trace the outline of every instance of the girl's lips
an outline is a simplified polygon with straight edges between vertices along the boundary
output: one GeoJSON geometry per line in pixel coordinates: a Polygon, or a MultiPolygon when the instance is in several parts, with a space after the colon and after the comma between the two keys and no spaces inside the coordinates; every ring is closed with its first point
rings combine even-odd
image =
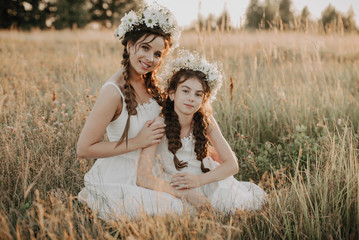
{"type": "Polygon", "coordinates": [[[195,107],[189,104],[183,104],[188,108],[192,108],[195,107]]]}
{"type": "Polygon", "coordinates": [[[140,60],[141,65],[146,69],[150,68],[151,65],[145,63],[141,61],[140,60]]]}

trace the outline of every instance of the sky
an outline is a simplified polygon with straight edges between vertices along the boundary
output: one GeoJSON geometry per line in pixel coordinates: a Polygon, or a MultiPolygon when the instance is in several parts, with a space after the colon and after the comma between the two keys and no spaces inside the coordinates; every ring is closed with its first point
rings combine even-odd
{"type": "MultiPolygon", "coordinates": [[[[179,25],[184,27],[189,25],[197,18],[199,11],[202,16],[207,16],[211,13],[218,17],[223,11],[225,5],[230,15],[231,21],[234,26],[239,26],[242,21],[243,25],[245,21],[245,12],[249,2],[249,0],[156,0],[156,2],[170,9],[176,17],[179,25]]],[[[308,6],[312,20],[320,18],[322,11],[330,4],[334,6],[334,7],[341,12],[346,13],[351,5],[352,6],[355,14],[356,25],[359,26],[359,0],[292,0],[292,11],[299,14],[304,7],[304,6],[308,6]]],[[[144,0],[148,3],[151,3],[155,0],[144,0]]],[[[264,0],[259,1],[263,2],[264,0]]]]}

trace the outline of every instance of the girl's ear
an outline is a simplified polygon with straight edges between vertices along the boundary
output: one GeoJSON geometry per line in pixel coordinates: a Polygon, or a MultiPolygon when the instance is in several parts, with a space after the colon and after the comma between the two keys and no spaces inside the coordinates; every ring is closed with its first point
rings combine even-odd
{"type": "Polygon", "coordinates": [[[170,90],[168,94],[171,101],[175,101],[174,100],[175,91],[173,90],[171,90],[171,92],[170,90]]]}
{"type": "Polygon", "coordinates": [[[130,50],[133,45],[134,44],[130,41],[129,40],[126,46],[126,47],[128,54],[130,54],[130,50]]]}

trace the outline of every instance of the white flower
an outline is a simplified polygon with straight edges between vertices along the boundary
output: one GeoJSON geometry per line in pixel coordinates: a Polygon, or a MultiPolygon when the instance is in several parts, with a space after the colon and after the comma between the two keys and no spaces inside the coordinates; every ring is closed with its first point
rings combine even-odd
{"type": "Polygon", "coordinates": [[[153,10],[149,8],[146,8],[143,13],[143,15],[142,13],[144,19],[147,19],[154,18],[155,14],[155,12],[153,12],[153,10]]]}
{"type": "Polygon", "coordinates": [[[145,23],[147,27],[152,28],[156,25],[156,22],[154,18],[152,17],[147,18],[145,19],[145,23]]]}
{"type": "Polygon", "coordinates": [[[216,63],[211,63],[206,60],[195,53],[190,53],[189,51],[181,50],[176,58],[166,65],[163,75],[162,73],[162,78],[161,85],[167,88],[168,82],[172,75],[179,71],[179,70],[184,69],[203,72],[206,76],[204,81],[207,81],[209,86],[211,90],[211,101],[213,101],[218,90],[221,86],[222,80],[222,75],[216,63]]]}
{"type": "Polygon", "coordinates": [[[167,21],[167,19],[166,15],[159,15],[155,17],[157,17],[157,22],[160,27],[165,31],[163,32],[169,32],[170,29],[167,29],[171,27],[169,26],[173,26],[167,21]]]}
{"type": "MultiPolygon", "coordinates": [[[[155,26],[159,23],[159,19],[161,18],[161,13],[163,12],[158,10],[154,7],[148,7],[150,8],[146,8],[143,13],[143,20],[147,27],[153,28],[155,26]]],[[[165,32],[166,32],[164,29],[162,30],[165,32]]]]}
{"type": "Polygon", "coordinates": [[[132,25],[138,22],[138,18],[135,12],[133,11],[131,11],[126,14],[125,15],[121,20],[121,22],[125,22],[127,26],[128,25],[132,25]]]}
{"type": "Polygon", "coordinates": [[[117,29],[115,31],[115,36],[116,36],[120,39],[124,37],[124,36],[128,31],[132,30],[133,26],[133,25],[138,24],[138,18],[135,12],[133,11],[128,12],[130,13],[125,14],[125,16],[121,19],[121,23],[117,29]]]}
{"type": "Polygon", "coordinates": [[[150,28],[157,26],[162,29],[163,32],[172,36],[172,50],[178,46],[179,42],[180,33],[177,28],[177,24],[173,14],[166,8],[160,5],[155,2],[151,5],[144,8],[142,12],[137,13],[133,11],[128,12],[121,20],[121,24],[115,31],[114,35],[120,39],[120,40],[124,37],[127,32],[131,31],[139,25],[143,24],[150,28]]]}
{"type": "Polygon", "coordinates": [[[126,30],[121,26],[119,26],[115,32],[115,36],[116,36],[120,38],[122,38],[125,34],[127,31],[128,30],[126,30]]]}
{"type": "Polygon", "coordinates": [[[167,19],[166,19],[168,23],[169,26],[175,26],[176,24],[176,20],[173,15],[169,15],[167,19]]]}

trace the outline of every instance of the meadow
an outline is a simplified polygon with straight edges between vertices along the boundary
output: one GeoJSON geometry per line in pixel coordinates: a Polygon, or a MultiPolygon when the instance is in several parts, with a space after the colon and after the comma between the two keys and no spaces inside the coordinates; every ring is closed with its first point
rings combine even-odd
{"type": "Polygon", "coordinates": [[[121,219],[115,222],[105,223],[75,199],[83,184],[83,177],[95,160],[78,159],[76,155],[76,143],[81,130],[102,85],[121,65],[122,47],[109,31],[79,31],[33,32],[0,31],[0,239],[241,239],[358,239],[359,232],[359,35],[334,33],[326,35],[314,33],[286,32],[186,32],[182,34],[181,47],[199,52],[208,58],[222,63],[225,81],[214,105],[213,113],[225,137],[238,157],[240,171],[235,177],[240,180],[256,182],[268,192],[268,202],[263,210],[253,212],[239,211],[232,215],[206,211],[193,215],[144,216],[137,220],[121,219]]]}

